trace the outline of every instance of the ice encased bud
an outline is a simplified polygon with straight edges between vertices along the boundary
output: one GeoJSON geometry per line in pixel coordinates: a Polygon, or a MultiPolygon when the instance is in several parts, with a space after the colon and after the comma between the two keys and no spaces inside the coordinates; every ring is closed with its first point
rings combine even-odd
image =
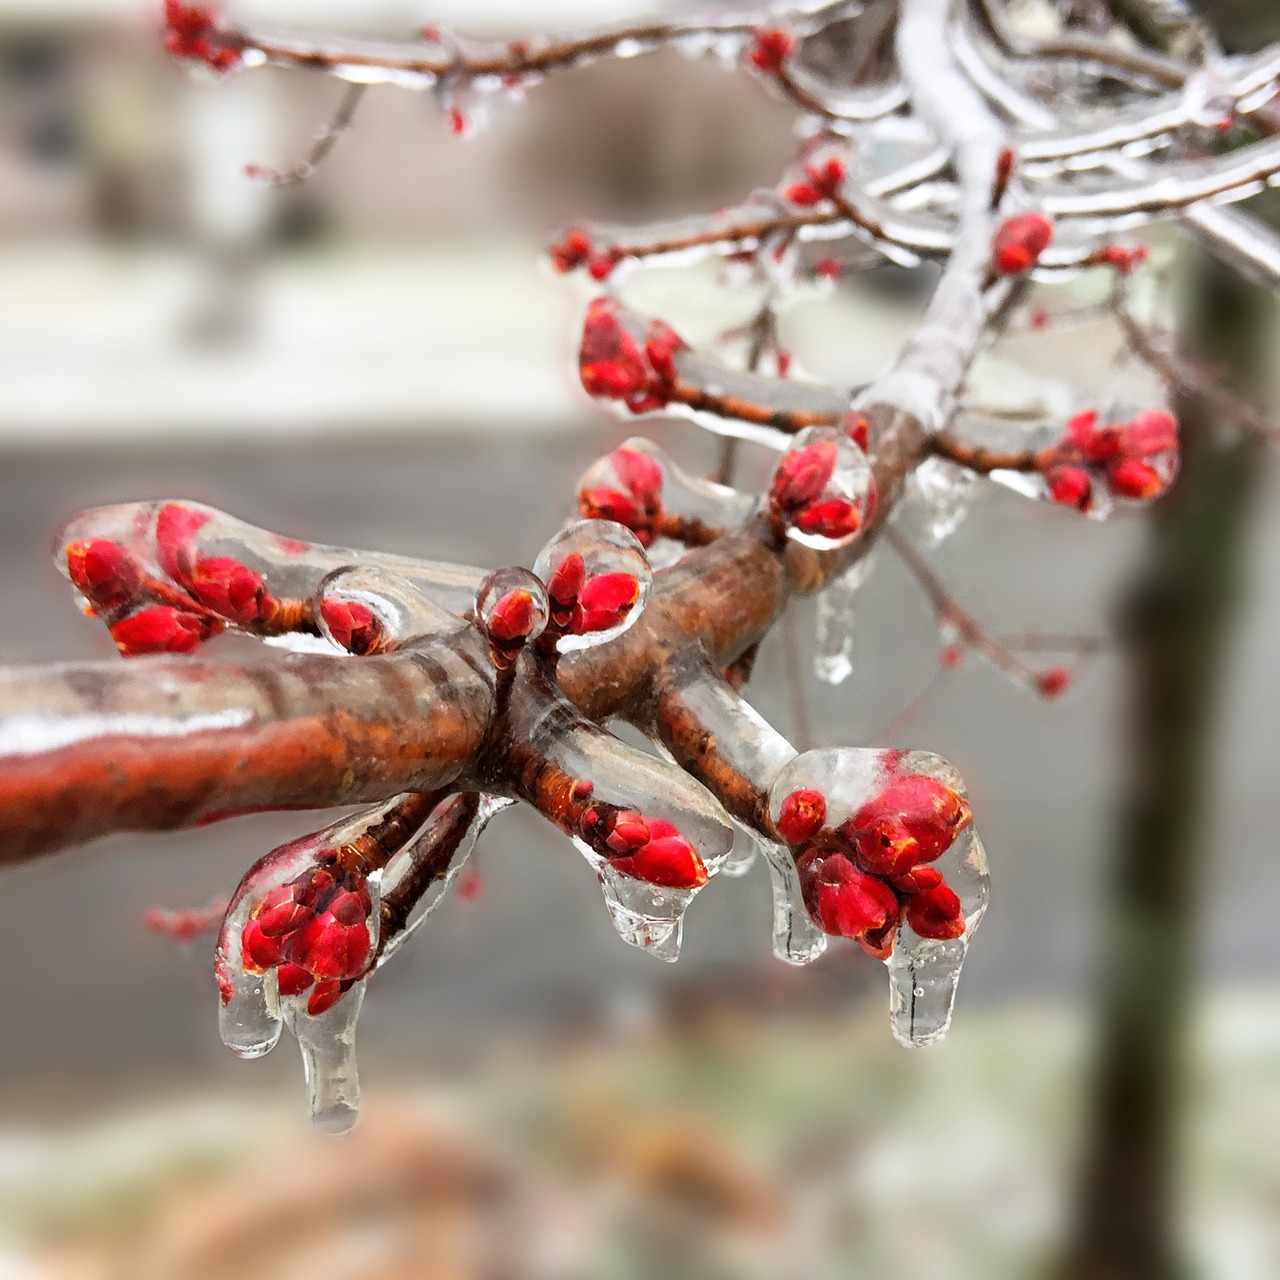
{"type": "MultiPolygon", "coordinates": [[[[822,827],[794,851],[802,867],[832,867],[817,883],[810,881],[809,914],[830,933],[843,923],[868,952],[882,957],[890,973],[891,1021],[895,1038],[912,1048],[941,1039],[949,1026],[960,969],[970,940],[987,907],[989,880],[985,851],[974,829],[963,780],[949,763],[933,753],[849,748],[811,750],[796,757],[779,773],[769,796],[772,822],[784,825],[789,798],[800,792],[821,794],[826,804],[822,827]],[[870,918],[868,902],[890,902],[884,890],[891,889],[899,904],[896,919],[863,933],[856,927],[870,918]],[[856,899],[841,898],[846,887],[856,899]]],[[[877,926],[884,919],[883,906],[873,920],[877,926]]]]}
{"type": "Polygon", "coordinates": [[[361,655],[400,647],[414,641],[443,639],[466,630],[465,620],[431,600],[412,582],[391,570],[375,566],[352,565],[337,569],[323,576],[316,589],[312,605],[321,634],[341,649],[361,655]]]}
{"type": "Polygon", "coordinates": [[[561,653],[598,646],[619,636],[635,623],[645,605],[654,575],[641,543],[630,530],[613,521],[584,519],[571,523],[548,542],[535,561],[534,572],[546,586],[552,624],[558,629],[556,648],[561,653]]]}
{"type": "Polygon", "coordinates": [[[546,627],[549,615],[549,606],[544,584],[536,575],[524,568],[509,567],[494,571],[485,578],[476,597],[476,616],[495,650],[510,654],[535,641],[546,627]]]}
{"type": "Polygon", "coordinates": [[[799,434],[791,448],[780,457],[769,485],[765,513],[775,533],[817,550],[833,550],[850,544],[864,529],[875,508],[875,483],[867,456],[846,433],[831,427],[811,427],[799,434]]]}

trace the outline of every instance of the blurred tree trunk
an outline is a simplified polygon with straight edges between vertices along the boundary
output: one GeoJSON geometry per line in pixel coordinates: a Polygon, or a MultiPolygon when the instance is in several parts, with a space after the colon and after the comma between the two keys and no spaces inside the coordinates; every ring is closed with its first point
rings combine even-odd
{"type": "MultiPolygon", "coordinates": [[[[1063,1273],[1065,1280],[1168,1280],[1183,1273],[1178,1256],[1179,1119],[1194,982],[1198,904],[1205,891],[1206,829],[1214,723],[1239,605],[1243,550],[1267,446],[1209,418],[1199,401],[1184,396],[1176,407],[1182,430],[1182,471],[1171,493],[1151,514],[1146,557],[1121,609],[1119,636],[1125,673],[1128,772],[1119,799],[1109,908],[1099,960],[1101,979],[1095,1072],[1074,1237],[1063,1273]]],[[[1184,352],[1216,369],[1237,391],[1258,398],[1275,344],[1275,300],[1269,292],[1246,283],[1198,253],[1190,257],[1181,328],[1184,352]]],[[[1255,38],[1274,34],[1280,3],[1254,4],[1248,16],[1255,38]]],[[[1205,6],[1229,37],[1228,13],[1205,6]]]]}

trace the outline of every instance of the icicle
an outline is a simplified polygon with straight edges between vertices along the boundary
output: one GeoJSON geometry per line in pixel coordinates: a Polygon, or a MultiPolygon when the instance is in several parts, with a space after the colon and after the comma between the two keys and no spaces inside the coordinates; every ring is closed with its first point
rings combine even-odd
{"type": "Polygon", "coordinates": [[[869,575],[872,564],[872,555],[866,555],[849,566],[844,572],[833,579],[817,596],[816,607],[814,669],[816,677],[831,685],[840,685],[853,673],[855,606],[858,593],[869,575]]]}
{"type": "Polygon", "coordinates": [[[959,775],[944,759],[930,753],[837,748],[809,751],[794,758],[778,775],[770,796],[770,818],[792,852],[770,859],[780,874],[795,866],[790,901],[802,903],[810,920],[825,933],[850,938],[889,969],[893,1034],[902,1044],[915,1048],[938,1040],[948,1029],[960,970],[970,940],[985,912],[989,883],[985,853],[973,829],[970,807],[959,775]]]}
{"type": "Polygon", "coordinates": [[[787,963],[798,966],[810,964],[825,952],[828,938],[811,919],[803,900],[796,864],[790,850],[774,841],[760,840],[769,870],[773,904],[772,923],[774,956],[787,963]]]}
{"type": "Polygon", "coordinates": [[[575,843],[596,867],[610,920],[619,938],[628,945],[638,948],[667,963],[674,963],[679,959],[685,911],[696,895],[697,890],[678,890],[657,886],[620,873],[582,842],[575,839],[575,843]]]}
{"type": "Polygon", "coordinates": [[[745,877],[755,864],[760,848],[758,838],[755,833],[735,821],[734,826],[734,842],[729,855],[720,867],[719,874],[734,879],[745,877]]]}
{"type": "Polygon", "coordinates": [[[977,478],[972,471],[946,459],[928,458],[917,467],[907,482],[907,501],[900,506],[897,519],[900,525],[905,525],[915,538],[927,547],[935,547],[953,535],[967,516],[977,478]]]}
{"type": "Polygon", "coordinates": [[[284,1018],[296,1038],[302,1055],[310,1116],[315,1127],[328,1135],[339,1136],[350,1131],[358,1120],[360,1092],[355,1049],[355,1031],[367,981],[353,982],[333,1005],[314,1015],[308,1012],[308,1005],[314,1001],[321,988],[282,1000],[284,1018]]]}

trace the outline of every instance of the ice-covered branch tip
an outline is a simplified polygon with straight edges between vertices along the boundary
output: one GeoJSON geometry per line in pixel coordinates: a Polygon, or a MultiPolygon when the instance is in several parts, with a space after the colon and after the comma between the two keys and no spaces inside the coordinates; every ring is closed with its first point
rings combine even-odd
{"type": "MultiPolygon", "coordinates": [[[[986,862],[962,779],[928,752],[841,747],[798,753],[741,697],[759,647],[794,596],[817,591],[822,677],[836,684],[852,669],[852,610],[876,545],[886,537],[920,582],[941,632],[943,668],[971,649],[1045,698],[1064,692],[1071,672],[1036,666],[961,608],[919,550],[957,527],[972,488],[984,478],[1091,517],[1163,494],[1177,472],[1177,423],[1159,406],[1110,423],[1086,407],[1012,449],[969,440],[963,405],[972,365],[1037,283],[1089,268],[1126,276],[1142,267],[1144,250],[1125,229],[1175,214],[1261,275],[1280,276],[1280,258],[1243,218],[1204,206],[1271,182],[1280,160],[1273,137],[1221,155],[1203,128],[1206,102],[1266,123],[1271,52],[1224,67],[1216,98],[1206,72],[1066,34],[1029,52],[983,0],[971,24],[950,0],[902,0],[888,79],[860,68],[838,84],[816,73],[805,44],[862,12],[857,4],[808,5],[738,19],[641,24],[556,38],[479,43],[434,30],[387,44],[272,34],[224,22],[212,8],[167,0],[164,38],[177,58],[223,74],[267,62],[334,75],[352,86],[308,157],[273,180],[299,181],[327,156],[371,82],[433,89],[456,126],[474,115],[479,94],[527,89],[552,72],[665,47],[718,54],[808,113],[798,156],[773,185],[718,213],[635,229],[572,224],[550,248],[555,267],[584,273],[605,291],[587,304],[577,362],[584,391],[630,417],[662,412],[778,451],[758,492],[705,481],[649,441],[634,437],[590,466],[573,493],[577,516],[524,564],[480,569],[298,541],[184,500],[132,503],[81,513],[60,531],[54,554],[83,611],[99,619],[126,662],[0,672],[0,858],[15,863],[114,831],[190,826],[261,808],[370,806],[269,853],[246,873],[221,922],[216,969],[223,1039],[244,1057],[267,1052],[287,1025],[301,1044],[314,1117],[330,1131],[350,1126],[358,1103],[353,1031],[368,980],[443,899],[489,819],[523,802],[565,833],[600,882],[610,920],[624,942],[675,960],[688,907],[717,875],[742,873],[761,850],[774,895],[773,950],[786,963],[809,964],[833,937],[849,939],[889,966],[893,1030],[906,1044],[928,1044],[947,1028],[960,964],[987,902],[986,862]],[[928,260],[941,264],[936,286],[890,368],[866,386],[835,388],[796,376],[774,321],[794,284],[816,289],[871,266],[928,260]],[[629,268],[711,254],[762,289],[756,321],[705,350],[623,298],[629,268]],[[1100,127],[1086,100],[1038,101],[1014,66],[1029,55],[1120,71],[1125,99],[1100,127]],[[249,666],[190,659],[231,631],[295,653],[249,666]],[[653,748],[642,752],[604,726],[627,721],[653,748]]],[[[1117,312],[1133,346],[1181,388],[1192,381],[1126,310],[1117,312]]]]}

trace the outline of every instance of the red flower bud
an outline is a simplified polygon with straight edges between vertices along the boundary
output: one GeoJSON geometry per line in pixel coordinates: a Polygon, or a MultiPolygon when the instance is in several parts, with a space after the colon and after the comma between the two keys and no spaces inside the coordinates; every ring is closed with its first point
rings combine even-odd
{"type": "Polygon", "coordinates": [[[817,834],[825,823],[827,810],[825,798],[818,790],[802,789],[790,793],[783,801],[777,825],[778,832],[789,846],[796,848],[817,834]]]}
{"type": "Polygon", "coordinates": [[[942,874],[934,866],[921,864],[914,867],[905,874],[894,878],[892,882],[895,889],[905,895],[922,892],[935,887],[943,882],[942,874]]]}
{"type": "Polygon", "coordinates": [[[1088,511],[1092,505],[1092,482],[1088,472],[1084,468],[1075,466],[1061,466],[1050,469],[1045,476],[1053,502],[1082,511],[1088,511]]]}
{"type": "Polygon", "coordinates": [[[321,604],[321,616],[333,639],[343,648],[356,656],[363,656],[375,651],[382,645],[385,634],[382,622],[369,607],[358,602],[337,598],[325,598],[321,604]]]}
{"type": "Polygon", "coordinates": [[[1134,459],[1127,459],[1114,464],[1107,472],[1107,486],[1115,496],[1133,500],[1148,500],[1159,496],[1165,488],[1165,482],[1159,471],[1145,462],[1134,459]]]}
{"type": "Polygon", "coordinates": [[[660,886],[679,889],[699,889],[709,881],[705,865],[691,843],[680,834],[673,824],[662,821],[655,821],[649,824],[652,838],[629,856],[611,859],[611,865],[629,876],[660,886]]]}
{"type": "Polygon", "coordinates": [[[603,282],[609,278],[621,259],[621,253],[615,249],[611,249],[604,253],[592,256],[588,263],[588,271],[592,278],[598,282],[603,282]]]}
{"type": "Polygon", "coordinates": [[[1070,686],[1073,677],[1071,671],[1067,668],[1058,666],[1036,674],[1035,685],[1037,693],[1047,700],[1052,700],[1058,697],[1070,686]]]}
{"type": "Polygon", "coordinates": [[[134,597],[143,583],[143,569],[130,553],[117,543],[104,539],[90,539],[72,543],[65,550],[69,578],[75,587],[97,608],[107,610],[118,607],[134,597]]]}
{"type": "Polygon", "coordinates": [[[370,905],[367,891],[344,888],[338,890],[323,911],[299,931],[294,942],[292,959],[319,979],[355,979],[365,970],[371,950],[371,942],[366,918],[370,905]]]}
{"type": "Polygon", "coordinates": [[[184,3],[180,0],[164,0],[165,45],[176,58],[207,63],[216,72],[223,72],[235,66],[240,61],[240,53],[234,48],[224,43],[222,34],[218,29],[216,12],[212,7],[184,3]]]}
{"type": "Polygon", "coordinates": [[[1138,412],[1131,421],[1120,429],[1119,440],[1119,451],[1125,458],[1146,460],[1177,449],[1179,444],[1178,425],[1176,418],[1165,410],[1149,409],[1138,412]]]}
{"type": "Polygon", "coordinates": [[[663,486],[663,472],[660,464],[648,455],[637,450],[620,447],[612,452],[610,459],[619,478],[639,501],[647,506],[659,503],[663,486]]]}
{"type": "Polygon", "coordinates": [[[314,978],[307,970],[296,964],[289,963],[278,965],[276,973],[279,995],[285,997],[298,995],[312,985],[314,978]]]}
{"type": "Polygon", "coordinates": [[[582,385],[590,395],[598,398],[628,400],[645,394],[649,387],[650,374],[637,342],[623,327],[619,319],[617,302],[609,298],[596,298],[589,305],[585,319],[583,335],[579,356],[579,369],[582,385]]]}
{"type": "Polygon", "coordinates": [[[161,653],[191,653],[218,628],[219,624],[169,606],[154,606],[142,610],[112,625],[109,630],[119,650],[124,657],[161,653]]]}
{"type": "Polygon", "coordinates": [[[770,491],[770,504],[779,511],[789,513],[797,511],[818,498],[831,479],[838,457],[836,444],[829,440],[820,440],[785,454],[777,467],[770,491]]]}
{"type": "Polygon", "coordinates": [[[283,962],[288,945],[288,939],[281,936],[266,936],[257,920],[251,920],[246,923],[242,932],[242,961],[245,969],[251,972],[260,973],[275,967],[283,962]]]}
{"type": "Polygon", "coordinates": [[[273,889],[253,911],[253,917],[263,934],[269,937],[278,937],[294,932],[313,918],[312,905],[318,905],[314,891],[305,883],[294,883],[273,889]]]}
{"type": "Polygon", "coordinates": [[[215,612],[243,626],[267,619],[274,607],[274,602],[267,592],[263,576],[229,557],[198,558],[191,573],[188,585],[197,600],[215,612]]]}
{"type": "Polygon", "coordinates": [[[853,442],[866,453],[869,447],[869,422],[865,415],[854,412],[843,415],[840,421],[840,426],[853,442]]]}
{"type": "Polygon", "coordinates": [[[940,940],[948,940],[962,937],[965,931],[965,923],[959,898],[951,888],[943,883],[932,888],[910,896],[906,903],[906,921],[921,938],[940,940]]]}
{"type": "Polygon", "coordinates": [[[900,903],[893,890],[882,880],[858,870],[844,854],[830,853],[808,858],[800,868],[801,885],[810,914],[824,931],[833,935],[856,939],[883,928],[896,919],[900,903]]]}
{"type": "Polygon", "coordinates": [[[839,259],[832,256],[827,256],[814,261],[813,270],[815,276],[826,280],[835,281],[843,274],[844,265],[839,259]]]}
{"type": "Polygon", "coordinates": [[[194,566],[196,555],[195,541],[197,532],[212,519],[212,515],[173,503],[162,506],[157,516],[155,535],[159,563],[166,574],[176,582],[186,583],[194,566]]]}
{"type": "Polygon", "coordinates": [[[525,641],[541,618],[537,604],[529,591],[517,588],[505,594],[494,606],[487,619],[488,634],[496,643],[511,644],[525,641]]]}
{"type": "Polygon", "coordinates": [[[763,74],[778,74],[796,50],[798,41],[790,32],[780,27],[758,27],[753,33],[753,41],[748,56],[750,64],[763,74]]]}
{"type": "Polygon", "coordinates": [[[317,1017],[332,1008],[350,988],[350,983],[335,980],[317,982],[308,999],[307,1011],[310,1016],[317,1017]]]}
{"type": "Polygon", "coordinates": [[[840,827],[840,834],[854,846],[860,865],[877,874],[895,875],[906,874],[917,862],[929,862],[941,855],[970,823],[972,816],[968,803],[959,793],[939,780],[921,775],[902,775],[895,778],[876,796],[865,804],[840,827]]]}
{"type": "Polygon", "coordinates": [[[651,830],[642,815],[634,811],[621,811],[613,815],[609,823],[609,833],[605,842],[608,848],[619,854],[630,854],[649,842],[651,838],[651,830]]]}
{"type": "Polygon", "coordinates": [[[650,326],[646,338],[645,354],[651,368],[664,385],[669,386],[675,382],[677,377],[674,360],[677,353],[685,349],[687,345],[675,330],[662,321],[654,321],[650,326]]]}
{"type": "Polygon", "coordinates": [[[844,498],[832,498],[806,507],[795,513],[794,525],[805,533],[833,539],[841,539],[856,533],[861,524],[861,514],[855,504],[844,498]]]}
{"type": "Polygon", "coordinates": [[[617,572],[597,576],[584,584],[578,595],[573,621],[573,632],[583,634],[610,629],[620,624],[635,606],[640,594],[640,585],[636,578],[624,572],[617,572]]]}
{"type": "Polygon", "coordinates": [[[646,517],[639,504],[632,495],[608,487],[598,487],[579,491],[579,510],[581,515],[590,519],[603,519],[617,522],[632,530],[643,545],[648,546],[652,541],[653,535],[646,517]]]}
{"type": "Polygon", "coordinates": [[[1053,226],[1049,219],[1042,214],[1033,212],[1013,216],[1004,221],[996,232],[993,247],[993,263],[997,270],[1003,275],[1019,275],[1033,267],[1052,240],[1053,226]]]}
{"type": "Polygon", "coordinates": [[[567,273],[584,264],[590,256],[592,248],[590,240],[580,228],[570,228],[561,241],[549,247],[548,251],[556,270],[561,273],[567,273]]]}
{"type": "Polygon", "coordinates": [[[827,197],[814,185],[808,182],[797,182],[786,187],[783,193],[786,200],[795,205],[802,207],[813,207],[827,197]]]}
{"type": "Polygon", "coordinates": [[[565,557],[553,572],[547,584],[548,596],[554,610],[561,612],[573,609],[585,580],[585,561],[580,553],[574,552],[565,557]]]}
{"type": "Polygon", "coordinates": [[[1110,244],[1102,247],[1091,256],[1091,260],[1099,264],[1109,266],[1125,277],[1130,275],[1135,268],[1146,261],[1148,254],[1146,246],[1128,246],[1117,244],[1110,244]]]}

